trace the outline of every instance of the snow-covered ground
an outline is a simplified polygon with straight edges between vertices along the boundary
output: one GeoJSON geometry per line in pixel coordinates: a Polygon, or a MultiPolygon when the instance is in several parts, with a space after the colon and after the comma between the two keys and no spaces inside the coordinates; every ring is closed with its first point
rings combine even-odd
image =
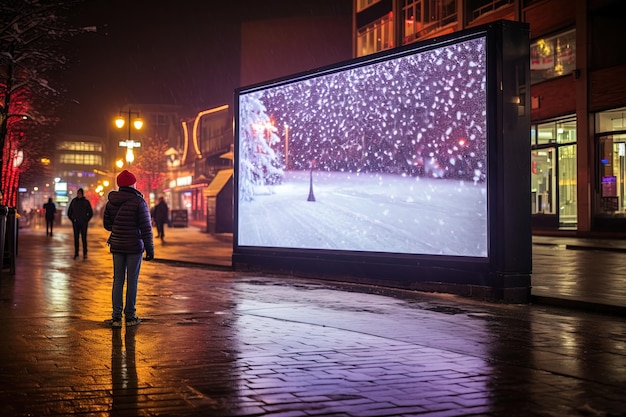
{"type": "Polygon", "coordinates": [[[287,171],[280,185],[257,187],[253,201],[238,201],[238,246],[341,250],[412,254],[428,254],[477,257],[487,257],[487,199],[486,184],[451,180],[409,177],[389,174],[360,174],[337,172],[313,172],[314,202],[308,201],[310,172],[304,171],[287,171]]]}

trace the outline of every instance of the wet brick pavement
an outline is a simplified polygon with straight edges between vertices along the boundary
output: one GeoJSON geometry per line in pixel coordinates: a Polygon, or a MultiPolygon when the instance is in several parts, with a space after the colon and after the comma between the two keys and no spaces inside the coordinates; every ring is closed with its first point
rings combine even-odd
{"type": "MultiPolygon", "coordinates": [[[[71,229],[60,227],[51,239],[40,230],[21,230],[16,275],[0,281],[0,416],[10,416],[368,416],[626,416],[626,316],[545,305],[503,305],[438,294],[429,294],[304,279],[238,273],[227,270],[228,257],[217,243],[201,237],[183,238],[194,230],[166,230],[167,244],[157,243],[156,261],[142,264],[137,311],[145,319],[141,326],[112,331],[104,323],[110,316],[111,263],[102,229],[91,227],[89,259],[72,260],[71,229]],[[199,246],[210,246],[213,266],[193,264],[199,246]]],[[[625,255],[617,251],[576,251],[548,244],[537,247],[541,280],[550,285],[549,265],[575,281],[588,273],[601,280],[605,267],[620,274],[620,261],[625,255]]],[[[622,302],[618,293],[614,302],[622,302]]]]}

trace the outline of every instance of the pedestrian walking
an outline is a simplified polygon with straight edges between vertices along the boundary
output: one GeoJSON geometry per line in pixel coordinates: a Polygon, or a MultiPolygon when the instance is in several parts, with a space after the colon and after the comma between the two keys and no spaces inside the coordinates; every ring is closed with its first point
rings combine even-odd
{"type": "Polygon", "coordinates": [[[145,261],[151,261],[154,257],[154,247],[150,213],[148,206],[143,196],[136,188],[136,176],[125,169],[117,176],[118,191],[113,191],[109,193],[103,219],[104,228],[111,233],[107,242],[112,254],[114,272],[112,294],[112,317],[110,324],[112,328],[122,328],[122,313],[124,313],[126,327],[138,325],[141,321],[136,314],[136,303],[138,280],[144,250],[146,254],[145,261]],[[126,300],[123,304],[123,291],[126,280],[126,300]]]}
{"type": "Polygon", "coordinates": [[[93,211],[89,200],[84,197],[84,192],[82,188],[77,190],[77,195],[71,202],[68,208],[68,216],[72,222],[74,235],[74,244],[75,250],[74,259],[77,259],[79,255],[79,238],[82,239],[83,253],[83,257],[87,258],[88,251],[87,236],[88,223],[93,216],[93,211]]]}
{"type": "Polygon", "coordinates": [[[158,204],[154,208],[154,220],[157,230],[157,238],[160,238],[164,244],[164,224],[168,221],[169,215],[169,209],[167,204],[164,199],[164,197],[160,197],[158,204]]]}
{"type": "Polygon", "coordinates": [[[56,206],[52,199],[53,198],[48,198],[48,202],[43,205],[43,209],[45,210],[46,230],[46,236],[53,236],[53,231],[54,219],[56,212],[56,206]]]}

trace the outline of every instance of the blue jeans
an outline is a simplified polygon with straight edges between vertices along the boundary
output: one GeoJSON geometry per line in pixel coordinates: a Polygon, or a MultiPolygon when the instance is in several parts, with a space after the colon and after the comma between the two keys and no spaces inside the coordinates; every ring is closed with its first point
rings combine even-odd
{"type": "Polygon", "coordinates": [[[131,254],[117,253],[113,253],[114,281],[113,280],[112,301],[113,306],[112,319],[122,319],[122,309],[127,320],[135,317],[136,311],[136,302],[138,278],[142,261],[143,253],[131,254]],[[123,302],[123,293],[125,280],[127,281],[126,298],[125,308],[123,302]]]}

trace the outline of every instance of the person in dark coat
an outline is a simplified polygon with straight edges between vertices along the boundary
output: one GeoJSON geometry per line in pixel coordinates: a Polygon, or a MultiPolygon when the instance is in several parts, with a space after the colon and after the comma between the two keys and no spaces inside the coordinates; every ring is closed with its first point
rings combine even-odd
{"type": "Polygon", "coordinates": [[[53,198],[48,198],[48,202],[43,205],[43,209],[45,210],[46,230],[46,236],[53,236],[53,229],[54,219],[56,211],[56,206],[52,199],[53,198]]]}
{"type": "Polygon", "coordinates": [[[110,324],[112,328],[120,328],[122,324],[122,313],[124,313],[126,327],[138,325],[141,321],[136,314],[136,303],[138,280],[144,250],[146,254],[145,260],[150,261],[154,259],[154,246],[150,212],[147,204],[143,196],[136,188],[136,176],[125,169],[117,176],[117,184],[120,190],[109,192],[108,201],[105,207],[103,220],[104,228],[111,232],[108,242],[113,259],[114,278],[112,292],[112,318],[110,324]],[[123,292],[125,280],[127,284],[125,306],[123,302],[123,292]]]}
{"type": "Polygon", "coordinates": [[[160,238],[163,243],[164,241],[164,224],[168,221],[169,213],[169,209],[164,199],[164,197],[160,197],[158,204],[154,208],[154,215],[153,219],[155,223],[157,230],[157,238],[160,238]]]}
{"type": "Polygon", "coordinates": [[[74,234],[74,242],[75,250],[74,259],[78,258],[79,254],[79,235],[82,239],[83,253],[84,258],[87,258],[88,249],[87,236],[88,223],[93,216],[93,211],[89,200],[84,197],[84,192],[82,188],[77,190],[77,195],[70,203],[67,214],[72,222],[74,234]]]}

